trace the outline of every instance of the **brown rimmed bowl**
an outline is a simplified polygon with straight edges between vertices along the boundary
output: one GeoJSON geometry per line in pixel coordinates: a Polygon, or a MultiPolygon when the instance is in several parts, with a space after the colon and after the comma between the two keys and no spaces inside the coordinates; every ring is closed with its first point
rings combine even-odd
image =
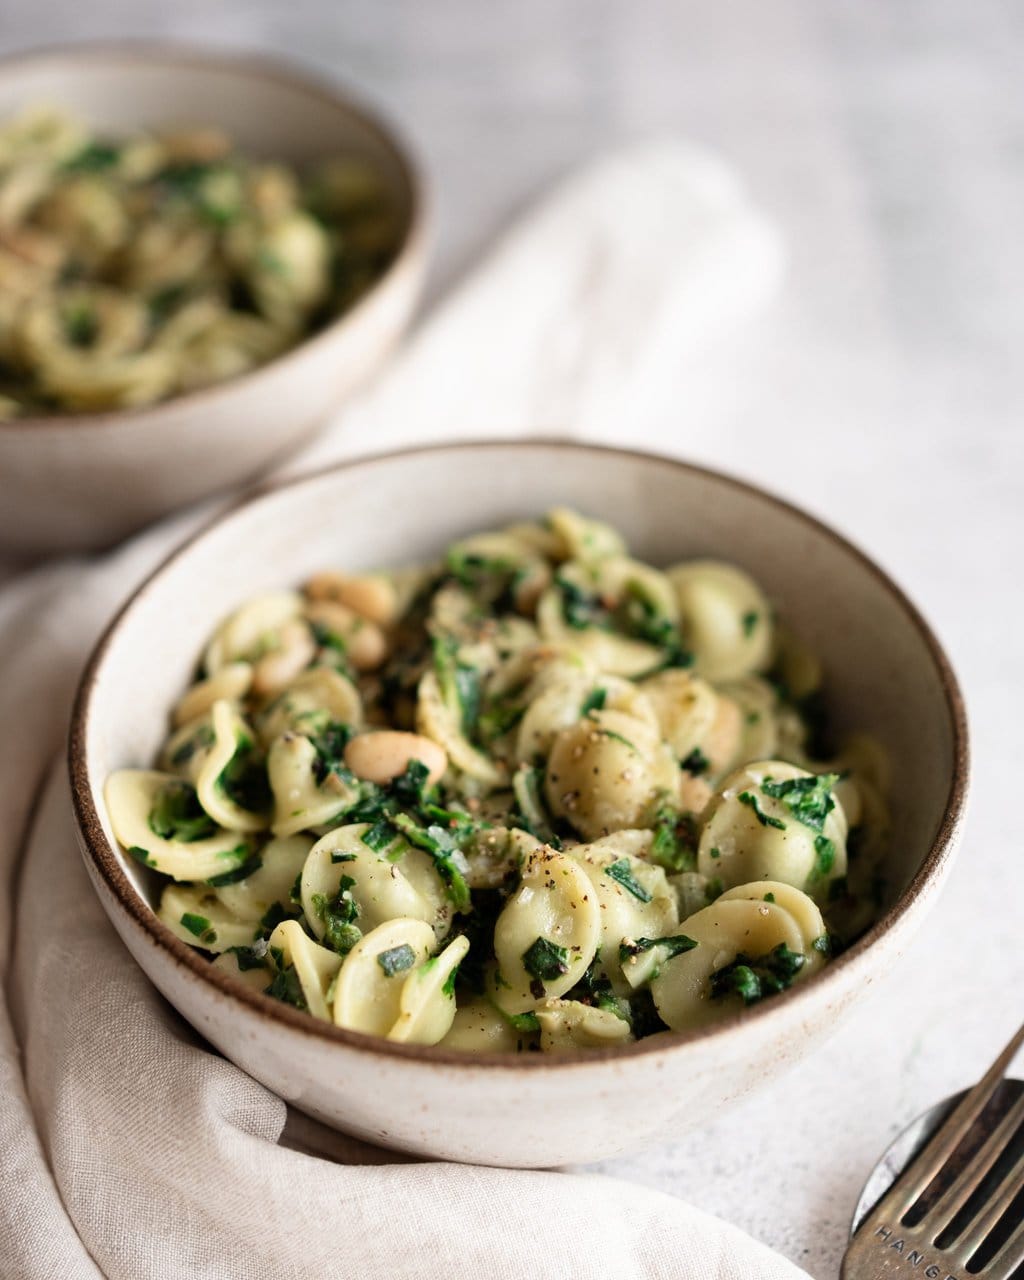
{"type": "Polygon", "coordinates": [[[424,1155],[497,1165],[542,1166],[602,1159],[691,1126],[811,1052],[876,982],[888,980],[902,951],[927,914],[948,872],[963,820],[968,780],[967,727],[957,683],[938,641],[910,602],[879,568],[837,534],[791,505],[728,476],[653,455],[554,441],[441,445],[356,461],[274,488],[237,506],[173,554],[134,595],[102,638],[83,676],[70,729],[70,770],[80,840],[88,871],[106,910],[130,951],[168,1001],[231,1060],[301,1110],[372,1142],[424,1155]],[[163,741],[170,706],[187,684],[205,640],[220,617],[253,594],[299,581],[326,565],[358,569],[424,559],[467,532],[537,515],[560,503],[606,518],[622,530],[636,554],[657,564],[688,556],[715,555],[745,566],[826,664],[830,710],[839,728],[855,726],[879,735],[894,761],[891,903],[874,926],[822,972],[785,994],[703,1029],[619,1048],[557,1057],[532,1054],[472,1058],[433,1048],[399,1045],[336,1028],[232,982],[169,932],[153,913],[153,886],[115,842],[103,799],[104,780],[114,768],[148,765],[163,741]]]}
{"type": "Polygon", "coordinates": [[[335,154],[356,154],[372,162],[384,178],[401,226],[398,250],[390,266],[356,305],[276,359],[240,377],[147,407],[81,415],[67,414],[0,421],[0,552],[33,553],[102,547],[166,513],[259,475],[322,425],[336,406],[378,368],[405,329],[421,290],[427,256],[424,186],[416,164],[397,134],[343,90],[325,84],[293,67],[265,59],[173,45],[125,43],[38,51],[0,60],[0,121],[33,102],[53,103],[79,114],[97,129],[115,134],[179,124],[207,124],[225,129],[248,155],[303,164],[335,154]]]}

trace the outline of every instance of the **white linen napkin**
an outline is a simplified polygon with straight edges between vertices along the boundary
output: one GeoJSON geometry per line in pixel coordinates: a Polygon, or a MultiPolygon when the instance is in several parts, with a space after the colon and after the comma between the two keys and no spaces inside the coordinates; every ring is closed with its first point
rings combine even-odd
{"type": "MultiPolygon", "coordinates": [[[[663,1194],[593,1175],[501,1170],[412,1160],[333,1134],[304,1118],[201,1042],[155,991],[124,950],[91,891],[73,837],[60,745],[80,665],[106,619],[139,579],[216,504],[166,522],[100,560],[59,562],[9,582],[0,595],[0,869],[11,890],[0,902],[0,935],[10,940],[0,1035],[0,1275],[23,1280],[104,1276],[159,1280],[180,1276],[254,1280],[354,1275],[400,1277],[692,1277],[702,1280],[791,1280],[806,1274],[738,1231],[663,1194]]],[[[413,440],[543,430],[630,438],[628,427],[715,335],[727,332],[771,295],[781,270],[779,243],[725,168],[702,152],[667,143],[628,151],[574,176],[501,242],[486,264],[453,292],[386,374],[287,470],[413,440]]]]}

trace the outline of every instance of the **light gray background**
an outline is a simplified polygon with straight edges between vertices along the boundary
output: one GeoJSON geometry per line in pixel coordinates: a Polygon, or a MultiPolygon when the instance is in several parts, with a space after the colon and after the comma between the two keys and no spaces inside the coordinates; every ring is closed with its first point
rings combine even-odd
{"type": "Polygon", "coordinates": [[[671,437],[643,422],[623,422],[623,439],[654,443],[750,476],[822,513],[883,561],[934,620],[963,677],[974,729],[975,785],[967,840],[944,900],[898,972],[824,1050],[782,1081],[687,1137],[607,1169],[677,1194],[750,1230],[824,1280],[835,1276],[849,1216],[868,1168],[897,1129],[926,1105],[976,1076],[1022,1015],[1024,984],[1020,762],[1022,601],[1024,384],[1020,371],[1024,285],[1024,8],[1015,0],[734,0],[721,4],[642,0],[520,0],[515,4],[460,0],[302,0],[46,3],[2,0],[0,49],[89,37],[163,35],[285,52],[353,84],[386,106],[418,144],[436,183],[440,229],[433,298],[483,250],[491,236],[559,173],[615,143],[674,132],[716,146],[735,163],[788,239],[791,259],[784,295],[773,309],[700,370],[680,368],[678,420],[671,437]]]}

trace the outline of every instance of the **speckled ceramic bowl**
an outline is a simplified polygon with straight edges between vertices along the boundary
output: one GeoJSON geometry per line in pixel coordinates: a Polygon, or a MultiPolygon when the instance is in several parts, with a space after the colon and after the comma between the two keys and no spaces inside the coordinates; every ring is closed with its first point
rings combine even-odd
{"type": "Polygon", "coordinates": [[[0,552],[47,552],[104,546],[163,514],[256,476],[324,423],[331,409],[380,365],[406,326],[420,291],[426,259],[424,196],[416,166],[394,133],[342,92],[266,60],[172,46],[128,44],[78,47],[20,55],[0,62],[0,120],[29,103],[52,102],[113,133],[187,122],[223,127],[247,154],[301,164],[336,154],[358,154],[374,162],[385,179],[402,226],[397,258],[372,289],[351,309],[288,352],[246,375],[148,407],[96,414],[26,418],[0,422],[0,552]]]}
{"type": "Polygon", "coordinates": [[[365,1139],[419,1154],[492,1164],[540,1166],[605,1158],[698,1123],[815,1049],[852,1005],[893,971],[898,957],[930,908],[949,869],[964,812],[968,770],[965,713],[950,665],[924,621],[884,573],[835,533],[784,502],[726,476],[649,455],[557,442],[455,444],[363,460],[274,489],[234,509],[173,555],[133,597],[101,641],[82,680],[71,731],[70,766],[82,847],[90,876],[117,930],[154,983],[194,1026],[234,1062],[303,1111],[365,1139]],[[154,886],[116,844],[103,801],[103,781],[113,769],[148,764],[164,736],[168,709],[186,684],[203,643],[220,616],[256,592],[296,582],[328,564],[360,569],[425,557],[467,531],[539,514],[559,503],[612,519],[640,557],[661,564],[683,556],[716,555],[747,567],[826,662],[830,705],[838,724],[867,728],[882,738],[897,765],[891,868],[895,900],[872,929],[831,965],[792,991],[703,1030],[565,1058],[533,1054],[474,1059],[435,1049],[395,1044],[329,1026],[262,995],[240,988],[169,932],[153,914],[154,886]]]}

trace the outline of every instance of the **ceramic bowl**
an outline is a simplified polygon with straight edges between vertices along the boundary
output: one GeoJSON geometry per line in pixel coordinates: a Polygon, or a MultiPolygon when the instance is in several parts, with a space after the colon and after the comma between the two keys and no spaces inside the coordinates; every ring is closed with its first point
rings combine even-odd
{"type": "Polygon", "coordinates": [[[940,646],[915,609],[881,570],[835,533],[785,502],[723,475],[655,456],[559,442],[446,445],[362,460],[276,488],[235,508],[174,554],[131,599],[99,645],[84,675],[72,721],[70,767],[82,851],[97,893],[128,948],[166,998],[222,1053],[298,1108],[362,1139],[422,1155],[507,1166],[540,1166],[596,1160],[693,1126],[811,1052],[855,1002],[886,977],[929,910],[950,867],[964,809],[968,767],[965,717],[956,682],[940,646]],[[437,1049],[393,1044],[327,1025],[260,994],[241,989],[168,932],[153,913],[154,884],[117,846],[103,800],[103,782],[114,768],[147,766],[164,738],[169,708],[190,679],[196,657],[218,619],[252,594],[297,582],[326,565],[358,569],[420,560],[467,532],[533,516],[562,503],[614,521],[638,555],[657,564],[688,556],[721,556],[748,569],[826,664],[829,700],[836,722],[878,734],[897,764],[891,866],[894,899],[875,927],[820,973],[787,993],[702,1030],[574,1056],[504,1055],[478,1060],[437,1049]]]}
{"type": "Polygon", "coordinates": [[[0,423],[0,552],[48,552],[104,546],[161,515],[257,475],[321,425],[330,411],[382,362],[407,324],[420,291],[426,256],[422,186],[412,160],[393,132],[345,94],[289,69],[259,59],[166,46],[85,46],[24,55],[0,62],[0,120],[38,100],[65,106],[102,130],[150,129],[176,123],[201,123],[223,127],[247,153],[301,164],[337,153],[356,153],[372,161],[383,174],[402,223],[400,248],[390,268],[355,306],[280,358],[236,379],[148,407],[104,413],[27,418],[0,423]]]}

